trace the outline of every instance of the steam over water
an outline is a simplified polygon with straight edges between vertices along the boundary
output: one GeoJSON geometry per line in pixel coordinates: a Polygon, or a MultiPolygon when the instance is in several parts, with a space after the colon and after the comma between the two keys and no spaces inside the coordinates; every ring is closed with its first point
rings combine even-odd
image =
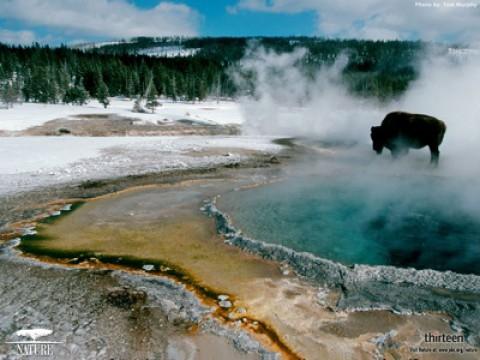
{"type": "Polygon", "coordinates": [[[243,70],[256,75],[254,95],[241,100],[246,119],[245,132],[318,139],[328,143],[356,144],[349,148],[342,147],[330,148],[330,155],[323,151],[297,166],[283,182],[251,190],[229,194],[220,201],[219,208],[232,215],[234,223],[249,236],[348,264],[381,264],[422,269],[452,270],[459,273],[480,274],[480,168],[476,159],[480,151],[480,108],[477,100],[480,89],[480,56],[453,57],[433,47],[418,59],[419,76],[401,96],[384,103],[371,99],[361,99],[349,93],[342,82],[341,73],[348,60],[340,55],[333,66],[323,68],[312,78],[306,77],[299,64],[307,51],[302,49],[286,54],[278,54],[261,48],[252,50],[242,62],[243,70]],[[396,110],[428,114],[439,118],[447,124],[447,131],[440,149],[440,168],[430,169],[428,150],[412,151],[406,158],[394,163],[390,161],[388,151],[378,158],[371,149],[370,127],[381,123],[386,114],[396,110]]]}
{"type": "Polygon", "coordinates": [[[480,274],[480,215],[475,204],[480,197],[480,190],[468,179],[451,178],[441,169],[432,169],[428,167],[429,155],[425,152],[419,152],[397,163],[392,163],[388,157],[375,157],[369,148],[359,146],[347,149],[335,148],[332,155],[319,155],[317,160],[310,159],[306,164],[294,168],[284,181],[262,187],[230,193],[219,200],[219,208],[232,216],[233,223],[250,237],[286,246],[298,251],[306,251],[321,257],[348,264],[390,265],[420,269],[450,270],[460,273],[480,274]]]}

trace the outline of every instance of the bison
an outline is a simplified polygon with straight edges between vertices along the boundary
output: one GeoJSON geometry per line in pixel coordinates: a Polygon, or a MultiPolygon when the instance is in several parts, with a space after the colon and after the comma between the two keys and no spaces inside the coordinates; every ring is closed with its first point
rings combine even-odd
{"type": "Polygon", "coordinates": [[[428,146],[431,153],[431,163],[437,166],[439,158],[439,146],[442,142],[446,131],[446,126],[444,122],[431,116],[420,114],[414,114],[403,112],[391,112],[385,117],[380,126],[373,126],[371,129],[371,138],[373,142],[373,149],[377,154],[381,154],[384,147],[390,150],[394,159],[407,154],[410,148],[419,149],[428,146]]]}

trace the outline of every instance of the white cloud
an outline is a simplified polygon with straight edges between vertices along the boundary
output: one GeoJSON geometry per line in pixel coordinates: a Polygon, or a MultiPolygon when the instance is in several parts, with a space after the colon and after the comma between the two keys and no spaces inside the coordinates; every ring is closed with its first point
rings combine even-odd
{"type": "Polygon", "coordinates": [[[13,31],[5,29],[0,29],[0,43],[14,44],[27,45],[32,44],[36,39],[35,34],[30,31],[13,31]]]}
{"type": "Polygon", "coordinates": [[[191,36],[196,35],[200,16],[196,11],[185,5],[169,2],[161,2],[153,8],[147,9],[141,9],[124,0],[3,0],[0,3],[0,18],[20,21],[31,26],[44,26],[61,30],[68,36],[91,35],[118,38],[122,37],[126,38],[138,36],[165,36],[176,35],[191,36]]]}
{"type": "Polygon", "coordinates": [[[319,34],[334,37],[350,37],[376,39],[410,39],[415,36],[425,40],[447,40],[470,41],[477,40],[480,32],[480,3],[476,0],[466,0],[460,1],[448,0],[444,1],[416,0],[364,0],[360,1],[342,0],[331,1],[327,0],[239,0],[237,5],[228,9],[232,13],[242,10],[293,14],[309,11],[314,11],[318,18],[317,28],[319,34]],[[434,6],[435,2],[440,6],[434,6]]]}

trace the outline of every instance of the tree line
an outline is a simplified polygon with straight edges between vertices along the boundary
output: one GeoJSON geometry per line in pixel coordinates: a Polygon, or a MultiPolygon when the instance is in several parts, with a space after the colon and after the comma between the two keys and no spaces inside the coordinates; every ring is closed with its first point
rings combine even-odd
{"type": "Polygon", "coordinates": [[[97,51],[83,51],[65,47],[51,48],[47,46],[14,47],[0,44],[0,81],[3,102],[11,104],[20,98],[27,102],[56,103],[62,102],[83,104],[90,98],[96,98],[107,106],[108,96],[126,96],[131,98],[152,96],[146,90],[176,100],[192,101],[205,99],[210,93],[220,96],[232,96],[232,87],[221,64],[214,59],[196,58],[156,58],[126,54],[118,55],[103,54],[97,51]]]}
{"type": "Polygon", "coordinates": [[[357,95],[389,98],[402,93],[416,76],[414,63],[425,45],[420,42],[344,40],[335,40],[306,37],[275,38],[140,38],[92,49],[78,49],[62,46],[53,48],[36,44],[29,46],[11,46],[0,44],[0,92],[3,102],[8,106],[19,100],[44,103],[70,103],[83,104],[90,98],[96,98],[107,107],[109,96],[121,96],[150,99],[150,105],[155,104],[154,97],[162,96],[177,100],[193,101],[205,99],[209,95],[220,97],[233,97],[246,89],[239,89],[229,74],[243,56],[252,42],[279,52],[288,52],[299,46],[309,49],[303,63],[306,72],[314,74],[321,65],[333,63],[339,54],[346,53],[350,59],[343,72],[343,79],[348,88],[357,95]],[[191,57],[151,57],[138,54],[139,49],[170,45],[199,49],[191,57]]]}

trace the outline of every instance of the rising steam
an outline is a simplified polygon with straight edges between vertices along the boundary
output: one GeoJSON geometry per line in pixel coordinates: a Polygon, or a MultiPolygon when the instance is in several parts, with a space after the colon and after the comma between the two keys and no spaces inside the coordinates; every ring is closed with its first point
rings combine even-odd
{"type": "MultiPolygon", "coordinates": [[[[348,59],[341,55],[332,66],[324,67],[312,76],[302,70],[301,61],[307,51],[299,49],[287,54],[280,54],[260,48],[248,53],[241,63],[242,71],[254,77],[254,92],[240,99],[246,120],[245,129],[249,133],[297,137],[301,136],[328,141],[356,143],[355,147],[347,149],[335,148],[333,157],[319,155],[297,162],[292,173],[296,175],[307,171],[312,182],[344,179],[343,187],[338,194],[352,192],[362,197],[362,213],[365,219],[386,219],[386,226],[400,232],[406,219],[414,218],[425,222],[421,229],[452,229],[461,227],[459,219],[470,224],[465,233],[476,234],[480,231],[480,191],[478,185],[480,170],[477,159],[480,152],[480,55],[474,52],[466,56],[459,56],[432,49],[418,64],[419,76],[401,97],[386,103],[375,100],[356,97],[349,92],[341,80],[341,73],[348,59]],[[392,163],[388,150],[381,156],[375,155],[370,146],[370,126],[379,124],[387,113],[396,110],[429,114],[445,121],[448,129],[440,149],[440,168],[430,168],[428,149],[413,151],[404,159],[392,163]]],[[[456,240],[446,245],[454,247],[462,257],[478,260],[478,241],[456,240]]],[[[428,231],[423,235],[433,243],[442,236],[428,231]]],[[[401,240],[397,247],[420,245],[401,240]]],[[[415,231],[408,228],[406,236],[415,236],[415,231]]],[[[426,255],[431,250],[423,249],[426,255]]]]}
{"type": "MultiPolygon", "coordinates": [[[[253,93],[240,99],[246,120],[245,129],[247,133],[294,136],[311,136],[324,139],[330,139],[369,143],[369,130],[372,125],[379,124],[388,112],[398,110],[429,114],[444,120],[449,128],[442,148],[446,151],[466,146],[474,146],[480,150],[476,144],[480,139],[480,103],[478,98],[480,91],[480,55],[473,52],[466,56],[459,56],[437,51],[430,51],[418,65],[420,74],[419,78],[411,84],[401,98],[387,103],[381,103],[377,100],[360,98],[349,93],[341,79],[341,73],[348,61],[346,55],[339,56],[333,65],[323,67],[313,76],[305,74],[300,63],[307,53],[306,49],[297,49],[293,52],[280,54],[260,47],[249,51],[241,63],[242,73],[253,74],[254,84],[253,93]]],[[[242,87],[244,79],[240,76],[236,76],[237,81],[242,87]]]]}

